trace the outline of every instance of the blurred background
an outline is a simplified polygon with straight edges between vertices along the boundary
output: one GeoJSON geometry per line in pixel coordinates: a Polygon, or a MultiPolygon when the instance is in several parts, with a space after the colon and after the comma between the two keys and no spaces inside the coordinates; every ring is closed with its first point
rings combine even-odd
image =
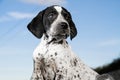
{"type": "Polygon", "coordinates": [[[31,76],[33,68],[33,65],[32,54],[37,45],[40,43],[40,39],[38,39],[31,34],[27,29],[27,25],[40,11],[44,9],[48,6],[55,4],[64,6],[71,14],[74,22],[76,25],[78,32],[77,36],[71,41],[68,37],[68,42],[71,46],[75,54],[76,53],[79,57],[82,61],[83,61],[89,66],[94,69],[101,74],[119,69],[120,65],[120,0],[75,0],[25,0],[0,0],[0,80],[29,80],[31,76]]]}

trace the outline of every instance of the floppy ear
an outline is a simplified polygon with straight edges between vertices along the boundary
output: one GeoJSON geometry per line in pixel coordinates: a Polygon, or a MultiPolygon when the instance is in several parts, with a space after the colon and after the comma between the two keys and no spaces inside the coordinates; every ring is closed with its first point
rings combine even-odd
{"type": "Polygon", "coordinates": [[[28,25],[27,27],[30,32],[33,32],[31,33],[37,37],[37,38],[41,38],[44,32],[43,19],[43,15],[44,11],[41,11],[28,25]]]}
{"type": "Polygon", "coordinates": [[[72,40],[77,34],[77,30],[73,21],[71,20],[69,24],[70,24],[70,39],[72,40]]]}

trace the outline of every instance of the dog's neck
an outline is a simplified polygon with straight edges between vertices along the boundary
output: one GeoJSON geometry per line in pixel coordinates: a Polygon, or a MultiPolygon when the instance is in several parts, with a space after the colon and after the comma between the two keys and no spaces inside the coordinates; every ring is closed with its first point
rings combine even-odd
{"type": "Polygon", "coordinates": [[[43,43],[48,45],[51,44],[68,44],[66,40],[67,39],[56,39],[50,36],[48,36],[45,34],[43,34],[41,41],[41,42],[45,42],[43,43]]]}

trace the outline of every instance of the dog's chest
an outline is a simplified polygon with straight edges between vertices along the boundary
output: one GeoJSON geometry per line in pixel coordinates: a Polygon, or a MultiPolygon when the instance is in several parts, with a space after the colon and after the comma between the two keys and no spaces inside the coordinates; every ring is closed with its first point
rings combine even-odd
{"type": "Polygon", "coordinates": [[[62,43],[64,44],[50,44],[48,45],[44,44],[40,44],[36,49],[33,54],[33,57],[35,61],[39,61],[44,58],[45,59],[49,60],[50,59],[61,60],[65,60],[63,61],[70,59],[71,55],[72,56],[71,52],[72,52],[69,46],[65,43],[66,44],[62,43]]]}
{"type": "Polygon", "coordinates": [[[40,63],[40,67],[43,67],[46,73],[45,72],[46,79],[49,75],[52,79],[52,76],[56,76],[55,75],[59,77],[60,75],[62,79],[63,78],[62,80],[70,80],[68,79],[73,80],[95,80],[95,76],[98,75],[97,73],[93,71],[87,66],[72,52],[70,47],[69,47],[67,43],[62,43],[64,44],[52,44],[48,45],[42,44],[39,45],[34,52],[33,57],[35,61],[35,62],[40,63]]]}

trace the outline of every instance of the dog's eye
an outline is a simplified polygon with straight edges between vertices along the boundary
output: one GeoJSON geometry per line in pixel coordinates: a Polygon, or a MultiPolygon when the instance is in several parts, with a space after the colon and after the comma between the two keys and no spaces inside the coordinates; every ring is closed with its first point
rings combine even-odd
{"type": "Polygon", "coordinates": [[[70,15],[66,14],[64,14],[64,16],[66,20],[70,20],[71,19],[70,15]]]}
{"type": "Polygon", "coordinates": [[[48,16],[49,19],[53,18],[54,14],[55,13],[50,13],[48,16]]]}

